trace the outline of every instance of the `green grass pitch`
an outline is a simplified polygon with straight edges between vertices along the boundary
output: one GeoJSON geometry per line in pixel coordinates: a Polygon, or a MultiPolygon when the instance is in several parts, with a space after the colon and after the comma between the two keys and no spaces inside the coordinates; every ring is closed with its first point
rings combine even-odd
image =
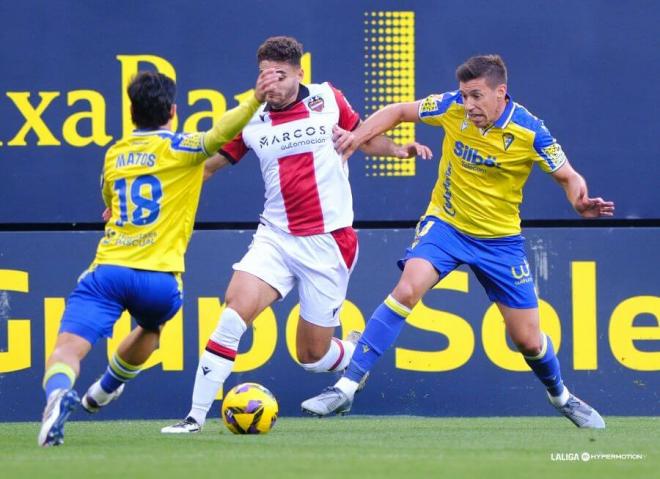
{"type": "Polygon", "coordinates": [[[579,430],[563,418],[447,418],[351,416],[328,419],[300,418],[280,418],[271,434],[260,436],[234,436],[217,420],[211,420],[201,434],[186,436],[162,436],[158,430],[172,421],[123,421],[71,422],[66,425],[65,445],[44,450],[36,445],[38,423],[0,423],[0,477],[5,479],[82,478],[157,479],[228,478],[390,478],[535,478],[655,478],[660,468],[660,417],[607,417],[608,429],[603,431],[579,430]],[[596,458],[597,454],[633,454],[642,457],[637,459],[596,458]],[[571,459],[586,452],[592,456],[588,461],[571,459]]]}

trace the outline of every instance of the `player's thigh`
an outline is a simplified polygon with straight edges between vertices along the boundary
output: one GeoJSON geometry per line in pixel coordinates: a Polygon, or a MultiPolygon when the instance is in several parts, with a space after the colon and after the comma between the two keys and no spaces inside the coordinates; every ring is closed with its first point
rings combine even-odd
{"type": "Polygon", "coordinates": [[[490,300],[515,309],[532,309],[538,307],[538,301],[530,268],[525,251],[522,237],[494,240],[474,240],[475,261],[470,264],[477,278],[484,288],[490,300]]]}
{"type": "Polygon", "coordinates": [[[287,235],[265,225],[259,225],[248,250],[241,260],[233,265],[235,272],[228,287],[225,300],[229,306],[236,310],[242,318],[248,322],[252,321],[264,308],[271,304],[279,298],[284,298],[295,285],[295,278],[286,261],[286,247],[287,235]]]}
{"type": "Polygon", "coordinates": [[[357,253],[357,240],[353,246],[353,251],[348,254],[339,245],[332,233],[292,238],[289,245],[287,259],[297,280],[300,303],[300,315],[308,323],[325,328],[333,328],[339,324],[339,313],[345,299],[348,286],[357,253]],[[353,259],[347,261],[347,256],[353,259]]]}
{"type": "Polygon", "coordinates": [[[126,296],[126,307],[139,326],[149,331],[158,332],[163,324],[172,318],[181,308],[183,300],[182,283],[179,275],[168,272],[131,270],[131,278],[132,286],[126,296]]]}
{"type": "Polygon", "coordinates": [[[234,271],[226,292],[225,299],[226,305],[236,311],[245,322],[249,324],[266,308],[276,301],[280,297],[280,293],[268,283],[254,274],[243,271],[234,271]]]}
{"type": "Polygon", "coordinates": [[[425,218],[418,224],[413,242],[406,250],[404,257],[398,261],[398,265],[404,271],[393,293],[397,300],[410,307],[414,306],[428,289],[432,288],[438,281],[459,266],[469,260],[469,255],[460,235],[450,226],[438,218],[430,216],[425,218]]]}
{"type": "Polygon", "coordinates": [[[101,337],[111,337],[114,324],[125,309],[120,293],[125,287],[125,279],[122,273],[117,271],[112,267],[101,265],[89,270],[82,274],[75,289],[67,299],[66,306],[60,324],[59,333],[69,333],[85,339],[92,347],[101,337]]]}

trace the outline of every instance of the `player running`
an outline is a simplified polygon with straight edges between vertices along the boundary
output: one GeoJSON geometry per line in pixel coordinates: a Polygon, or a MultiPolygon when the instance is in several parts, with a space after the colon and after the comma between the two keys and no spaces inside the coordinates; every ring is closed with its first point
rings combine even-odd
{"type": "Polygon", "coordinates": [[[143,364],[157,347],[162,326],[180,310],[182,302],[181,274],[184,270],[184,256],[192,231],[200,194],[205,160],[239,132],[258,108],[277,78],[273,69],[263,69],[257,81],[255,96],[227,113],[206,133],[184,134],[171,132],[171,123],[176,111],[174,81],[161,73],[141,72],[128,85],[132,119],[138,129],[109,148],[105,158],[102,180],[103,199],[112,212],[91,267],[81,275],[77,286],[68,299],[54,351],[47,361],[43,384],[47,400],[38,441],[40,446],[55,446],[63,443],[64,425],[70,414],[80,401],[73,387],[82,360],[101,337],[111,337],[114,324],[124,310],[128,310],[138,325],[120,344],[101,379],[92,385],[82,399],[82,406],[93,413],[120,395],[126,382],[137,376],[143,364]]]}
{"type": "MultiPolygon", "coordinates": [[[[296,355],[303,368],[311,372],[341,371],[347,366],[355,348],[358,334],[353,332],[344,340],[333,337],[335,327],[339,325],[339,313],[345,298],[349,279],[358,255],[358,239],[352,227],[353,215],[352,197],[347,166],[333,146],[333,130],[354,130],[361,120],[341,92],[328,83],[303,85],[301,63],[302,45],[292,37],[274,37],[266,40],[257,51],[259,70],[274,68],[280,79],[267,93],[265,105],[259,108],[241,134],[222,148],[220,157],[207,161],[207,175],[227,165],[238,162],[252,149],[259,159],[266,190],[264,208],[257,231],[247,253],[233,268],[234,272],[225,296],[226,305],[199,361],[192,397],[192,407],[183,421],[162,429],[162,433],[192,433],[200,431],[219,389],[231,372],[241,337],[257,316],[272,303],[283,298],[297,285],[300,299],[300,316],[297,329],[296,355]]],[[[376,136],[360,148],[368,154],[405,158],[417,154],[428,158],[430,149],[415,143],[399,146],[384,136],[376,136]]]]}
{"type": "Polygon", "coordinates": [[[404,122],[422,122],[444,128],[445,134],[438,176],[427,211],[419,224],[415,238],[399,265],[403,272],[394,290],[372,315],[343,377],[332,387],[301,404],[304,412],[319,416],[349,412],[359,382],[371,369],[383,352],[395,342],[408,315],[424,294],[459,265],[469,264],[491,300],[496,303],[504,319],[508,333],[534,373],[546,387],[548,396],[555,408],[579,427],[604,428],[605,424],[598,412],[570,393],[563,384],[559,364],[550,338],[540,330],[538,302],[521,235],[519,212],[523,187],[535,162],[561,185],[576,212],[586,218],[613,216],[614,204],[601,198],[589,198],[585,181],[571,166],[561,148],[541,121],[511,99],[507,92],[507,72],[503,61],[497,54],[471,57],[456,70],[460,90],[427,97],[417,102],[393,104],[375,113],[353,133],[341,131],[335,143],[347,158],[365,141],[404,122]]]}

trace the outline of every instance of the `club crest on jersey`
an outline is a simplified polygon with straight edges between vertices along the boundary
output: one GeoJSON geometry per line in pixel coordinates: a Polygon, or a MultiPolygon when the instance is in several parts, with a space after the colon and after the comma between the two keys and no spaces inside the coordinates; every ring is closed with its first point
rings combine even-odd
{"type": "Polygon", "coordinates": [[[463,131],[468,128],[469,124],[468,120],[467,118],[463,120],[460,130],[463,131]]]}
{"type": "Polygon", "coordinates": [[[514,140],[514,136],[510,133],[504,133],[502,136],[504,149],[506,152],[514,140]]]}
{"type": "Polygon", "coordinates": [[[324,108],[324,101],[322,97],[317,95],[313,97],[309,100],[307,104],[309,108],[310,109],[316,112],[322,112],[324,108]]]}

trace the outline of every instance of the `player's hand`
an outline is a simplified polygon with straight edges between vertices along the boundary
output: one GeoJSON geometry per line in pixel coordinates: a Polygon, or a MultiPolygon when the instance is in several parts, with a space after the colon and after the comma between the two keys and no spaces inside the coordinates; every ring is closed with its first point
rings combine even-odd
{"type": "Polygon", "coordinates": [[[402,145],[397,145],[395,152],[395,156],[398,158],[410,158],[418,156],[425,160],[429,160],[433,158],[433,154],[431,149],[425,145],[415,142],[402,145]]]}
{"type": "Polygon", "coordinates": [[[273,87],[279,80],[279,76],[276,72],[276,68],[268,68],[261,71],[257,79],[255,90],[255,96],[257,100],[262,104],[265,100],[267,95],[273,87]]]}
{"type": "Polygon", "coordinates": [[[584,191],[582,191],[576,201],[574,208],[583,218],[596,218],[606,216],[610,217],[613,216],[615,207],[614,202],[610,201],[605,201],[602,197],[593,198],[589,198],[584,191]]]}
{"type": "Polygon", "coordinates": [[[333,134],[332,138],[335,150],[342,156],[343,161],[347,161],[348,159],[355,151],[359,146],[356,138],[353,132],[348,131],[341,128],[337,125],[334,125],[332,130],[333,134]]]}
{"type": "Polygon", "coordinates": [[[108,222],[110,220],[111,216],[111,210],[110,208],[106,208],[103,212],[102,214],[102,218],[104,222],[108,222]]]}

